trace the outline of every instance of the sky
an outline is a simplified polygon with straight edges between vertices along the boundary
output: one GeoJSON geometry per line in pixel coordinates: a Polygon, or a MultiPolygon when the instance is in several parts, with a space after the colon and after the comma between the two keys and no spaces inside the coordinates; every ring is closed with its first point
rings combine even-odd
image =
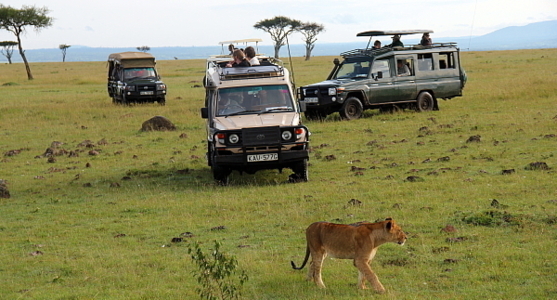
{"type": "MultiPolygon", "coordinates": [[[[6,0],[2,4],[18,9],[25,5],[48,8],[50,17],[54,18],[53,25],[38,32],[29,26],[22,40],[23,49],[57,48],[61,44],[95,47],[135,47],[143,46],[156,47],[179,46],[183,47],[198,46],[217,46],[220,41],[254,38],[260,38],[264,41],[259,45],[273,45],[270,35],[262,30],[253,29],[253,25],[262,20],[282,16],[301,21],[322,24],[326,30],[318,35],[316,44],[322,43],[367,42],[367,38],[355,36],[359,32],[373,30],[392,30],[429,29],[435,31],[432,35],[434,43],[436,37],[466,37],[483,35],[510,26],[522,26],[532,23],[557,19],[557,0],[545,0],[514,1],[510,0],[386,0],[382,1],[364,0],[279,0],[236,0],[232,1],[214,0],[100,0],[86,1],[64,0],[6,0]]],[[[0,30],[0,41],[16,41],[15,35],[5,30],[0,30]]],[[[288,37],[290,44],[303,44],[301,33],[295,33],[288,37]]]]}

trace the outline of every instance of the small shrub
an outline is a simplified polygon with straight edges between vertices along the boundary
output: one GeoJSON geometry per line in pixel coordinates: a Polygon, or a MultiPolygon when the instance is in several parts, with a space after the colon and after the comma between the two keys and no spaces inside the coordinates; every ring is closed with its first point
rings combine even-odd
{"type": "Polygon", "coordinates": [[[235,257],[229,256],[220,251],[221,244],[215,240],[214,248],[209,255],[204,253],[197,242],[188,246],[188,252],[199,269],[193,273],[201,287],[197,288],[196,290],[201,298],[209,300],[226,299],[239,299],[243,284],[249,279],[245,271],[237,271],[238,262],[235,257]],[[232,276],[237,274],[237,279],[232,276]]]}

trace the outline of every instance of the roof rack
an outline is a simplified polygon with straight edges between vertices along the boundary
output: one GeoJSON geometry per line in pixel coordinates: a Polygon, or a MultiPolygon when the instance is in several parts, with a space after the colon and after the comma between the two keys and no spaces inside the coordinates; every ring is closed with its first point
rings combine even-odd
{"type": "Polygon", "coordinates": [[[447,47],[456,47],[457,43],[455,42],[448,42],[444,43],[434,43],[429,46],[415,45],[411,45],[403,47],[393,47],[387,46],[377,49],[371,48],[359,49],[355,49],[344,52],[340,54],[343,58],[355,57],[368,56],[375,56],[392,51],[418,50],[425,49],[429,49],[447,47]]]}
{"type": "Polygon", "coordinates": [[[246,67],[223,67],[225,68],[219,66],[217,71],[221,80],[253,79],[258,78],[280,77],[285,75],[283,67],[276,65],[270,65],[262,65],[246,67]]]}

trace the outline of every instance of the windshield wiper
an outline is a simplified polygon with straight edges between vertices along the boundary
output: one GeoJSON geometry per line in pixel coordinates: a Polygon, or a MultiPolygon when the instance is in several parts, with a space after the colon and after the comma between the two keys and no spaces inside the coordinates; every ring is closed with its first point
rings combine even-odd
{"type": "Polygon", "coordinates": [[[264,112],[282,111],[291,111],[292,109],[292,108],[284,106],[285,107],[270,107],[266,108],[264,112]]]}
{"type": "Polygon", "coordinates": [[[261,113],[261,111],[259,110],[246,110],[242,111],[234,112],[223,116],[226,117],[240,115],[248,114],[253,113],[261,113]]]}

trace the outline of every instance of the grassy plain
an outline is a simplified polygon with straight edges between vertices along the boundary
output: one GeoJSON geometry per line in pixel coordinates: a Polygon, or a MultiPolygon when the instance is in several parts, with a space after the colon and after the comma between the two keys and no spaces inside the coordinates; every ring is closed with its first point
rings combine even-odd
{"type": "MultiPolygon", "coordinates": [[[[35,80],[27,81],[23,64],[0,64],[0,178],[6,181],[11,197],[0,201],[0,299],[196,299],[194,265],[188,257],[186,243],[171,243],[171,239],[189,231],[194,234],[190,239],[210,247],[215,239],[223,243],[222,251],[235,256],[250,278],[244,289],[245,299],[557,299],[557,187],[556,183],[557,151],[557,49],[542,50],[466,52],[461,57],[469,78],[463,97],[439,102],[440,111],[421,113],[407,111],[390,114],[367,111],[362,119],[346,122],[333,115],[321,122],[305,122],[313,133],[309,183],[286,184],[287,175],[269,170],[252,175],[232,174],[230,187],[216,186],[204,158],[204,123],[199,114],[205,92],[198,85],[204,73],[203,60],[159,61],[159,71],[170,89],[166,107],[153,104],[129,106],[113,106],[106,92],[106,64],[102,62],[31,63],[35,80]],[[348,260],[326,259],[323,275],[327,290],[321,290],[305,279],[306,271],[291,270],[290,260],[300,263],[305,252],[304,229],[314,221],[352,222],[392,217],[410,234],[406,246],[382,245],[372,265],[388,292],[384,295],[356,289],[357,271],[348,260]],[[142,122],[156,115],[166,116],[179,128],[174,132],[139,132],[142,122]],[[78,157],[58,156],[54,163],[41,156],[54,140],[63,143],[64,150],[78,150],[78,157]],[[99,154],[92,156],[79,144],[89,139],[99,154]],[[526,170],[532,162],[545,162],[550,170],[526,170]],[[480,135],[480,142],[466,143],[474,135],[480,135]],[[361,205],[350,205],[351,198],[361,201],[361,205]],[[441,230],[451,224],[456,232],[441,230]]],[[[293,58],[297,86],[320,81],[328,74],[333,57],[315,57],[308,62],[293,58]]]]}

